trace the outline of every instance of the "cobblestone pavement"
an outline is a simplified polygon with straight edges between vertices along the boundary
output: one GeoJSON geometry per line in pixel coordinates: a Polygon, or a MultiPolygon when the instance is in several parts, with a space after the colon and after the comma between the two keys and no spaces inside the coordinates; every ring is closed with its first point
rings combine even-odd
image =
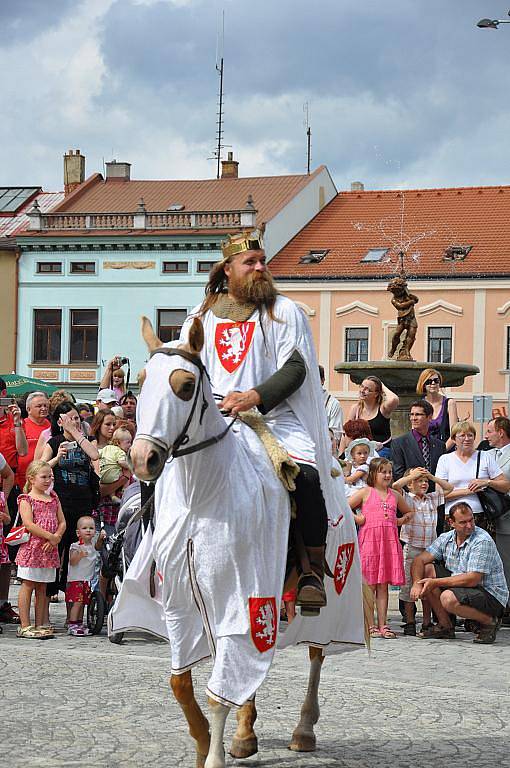
{"type": "MultiPolygon", "coordinates": [[[[471,635],[460,631],[455,642],[399,637],[395,640],[375,639],[370,657],[362,650],[326,659],[320,688],[321,718],[317,728],[318,750],[311,754],[295,754],[285,748],[296,722],[308,675],[307,651],[294,648],[278,654],[269,678],[258,695],[260,754],[243,762],[227,758],[227,764],[279,768],[311,768],[328,766],[346,768],[422,767],[431,764],[453,768],[505,766],[510,762],[509,692],[510,688],[510,629],[502,629],[493,646],[474,646],[471,635]]],[[[121,646],[112,645],[104,635],[91,638],[70,638],[63,632],[64,605],[52,606],[52,618],[60,627],[55,639],[42,641],[16,639],[14,626],[3,625],[4,633],[0,638],[0,704],[2,724],[1,764],[13,768],[61,768],[86,766],[96,768],[194,768],[194,751],[182,717],[168,689],[169,658],[167,644],[129,633],[121,646]]],[[[207,665],[196,670],[196,691],[203,702],[207,665]]],[[[233,714],[227,722],[227,744],[236,726],[233,714]]],[[[397,613],[391,613],[393,628],[398,629],[397,613]]]]}

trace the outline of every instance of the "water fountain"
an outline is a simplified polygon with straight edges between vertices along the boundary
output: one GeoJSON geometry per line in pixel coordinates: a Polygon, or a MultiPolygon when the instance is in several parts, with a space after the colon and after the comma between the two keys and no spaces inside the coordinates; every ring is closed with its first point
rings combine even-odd
{"type": "MultiPolygon", "coordinates": [[[[433,368],[440,372],[445,387],[458,387],[463,385],[465,378],[479,373],[479,368],[473,365],[453,363],[444,363],[414,360],[411,354],[411,349],[414,343],[418,325],[414,309],[419,300],[415,294],[409,292],[407,283],[408,277],[405,266],[405,258],[410,255],[410,249],[416,242],[436,233],[437,230],[417,233],[409,236],[404,229],[405,211],[404,194],[401,193],[401,208],[398,234],[393,236],[388,232],[385,220],[379,223],[378,229],[391,244],[386,259],[387,263],[392,261],[392,255],[396,257],[395,270],[396,276],[389,280],[387,290],[393,294],[391,301],[397,312],[397,326],[388,351],[388,359],[368,362],[347,362],[337,363],[334,367],[338,373],[348,374],[353,383],[360,384],[369,375],[377,376],[393,391],[399,396],[399,405],[391,418],[392,435],[395,437],[409,430],[409,421],[408,417],[410,403],[417,398],[416,387],[421,372],[427,368],[433,368]]],[[[419,254],[414,253],[411,257],[414,262],[419,259],[419,254]]],[[[354,225],[357,229],[365,228],[363,224],[358,223],[354,225]]]]}

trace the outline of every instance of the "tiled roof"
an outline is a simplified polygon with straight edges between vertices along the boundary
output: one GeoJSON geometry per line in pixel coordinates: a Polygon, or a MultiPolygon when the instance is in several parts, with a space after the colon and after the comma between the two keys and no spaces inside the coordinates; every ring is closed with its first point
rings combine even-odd
{"type": "Polygon", "coordinates": [[[410,190],[406,191],[359,191],[341,192],[272,259],[271,268],[273,275],[281,278],[338,279],[378,279],[393,273],[396,259],[391,252],[391,262],[360,262],[369,249],[392,247],[395,252],[401,240],[401,227],[405,234],[401,241],[411,241],[406,260],[406,270],[410,276],[439,276],[510,275],[510,186],[410,190]],[[473,247],[463,260],[448,261],[443,258],[447,248],[457,245],[473,247]],[[319,263],[303,264],[299,260],[310,251],[328,249],[328,253],[319,263]]]}
{"type": "MultiPolygon", "coordinates": [[[[28,205],[21,211],[15,215],[8,217],[0,217],[0,237],[12,236],[20,233],[27,229],[29,223],[29,219],[27,213],[34,204],[34,199],[31,199],[28,205]]],[[[35,197],[42,213],[48,212],[55,206],[61,203],[64,198],[64,192],[41,192],[35,197]]]]}
{"type": "Polygon", "coordinates": [[[318,174],[323,170],[325,166],[320,166],[312,174],[256,177],[246,177],[203,180],[147,181],[133,180],[127,181],[111,180],[103,181],[101,174],[96,174],[79,187],[57,208],[57,212],[90,213],[126,213],[136,211],[139,201],[143,197],[147,212],[164,212],[173,204],[183,204],[185,211],[211,211],[244,209],[249,195],[253,198],[254,205],[257,210],[257,225],[270,221],[286,204],[318,174]]]}

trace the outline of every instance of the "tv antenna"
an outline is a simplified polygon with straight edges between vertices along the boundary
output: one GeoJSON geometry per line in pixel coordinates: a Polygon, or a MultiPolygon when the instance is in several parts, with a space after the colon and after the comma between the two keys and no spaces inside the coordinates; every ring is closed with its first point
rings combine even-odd
{"type": "Polygon", "coordinates": [[[219,80],[217,123],[216,148],[213,152],[213,157],[217,162],[217,171],[216,178],[220,179],[221,161],[221,153],[223,148],[228,145],[223,144],[224,125],[223,101],[224,65],[224,58],[223,54],[224,48],[225,12],[222,10],[221,30],[218,34],[217,40],[216,57],[216,71],[218,72],[219,80]]]}
{"type": "Polygon", "coordinates": [[[303,105],[304,118],[303,123],[306,128],[307,144],[307,174],[310,175],[311,165],[311,134],[310,119],[311,111],[310,107],[309,102],[305,102],[303,105]]]}

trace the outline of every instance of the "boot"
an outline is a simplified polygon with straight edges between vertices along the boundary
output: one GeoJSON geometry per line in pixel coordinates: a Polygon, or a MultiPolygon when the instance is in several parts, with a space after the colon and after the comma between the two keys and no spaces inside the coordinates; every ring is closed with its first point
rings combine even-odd
{"type": "Polygon", "coordinates": [[[297,594],[296,605],[301,607],[301,615],[308,616],[314,616],[319,615],[320,608],[325,607],[327,603],[326,594],[324,586],[325,558],[325,546],[320,547],[305,547],[306,557],[304,557],[297,586],[297,594]]]}

